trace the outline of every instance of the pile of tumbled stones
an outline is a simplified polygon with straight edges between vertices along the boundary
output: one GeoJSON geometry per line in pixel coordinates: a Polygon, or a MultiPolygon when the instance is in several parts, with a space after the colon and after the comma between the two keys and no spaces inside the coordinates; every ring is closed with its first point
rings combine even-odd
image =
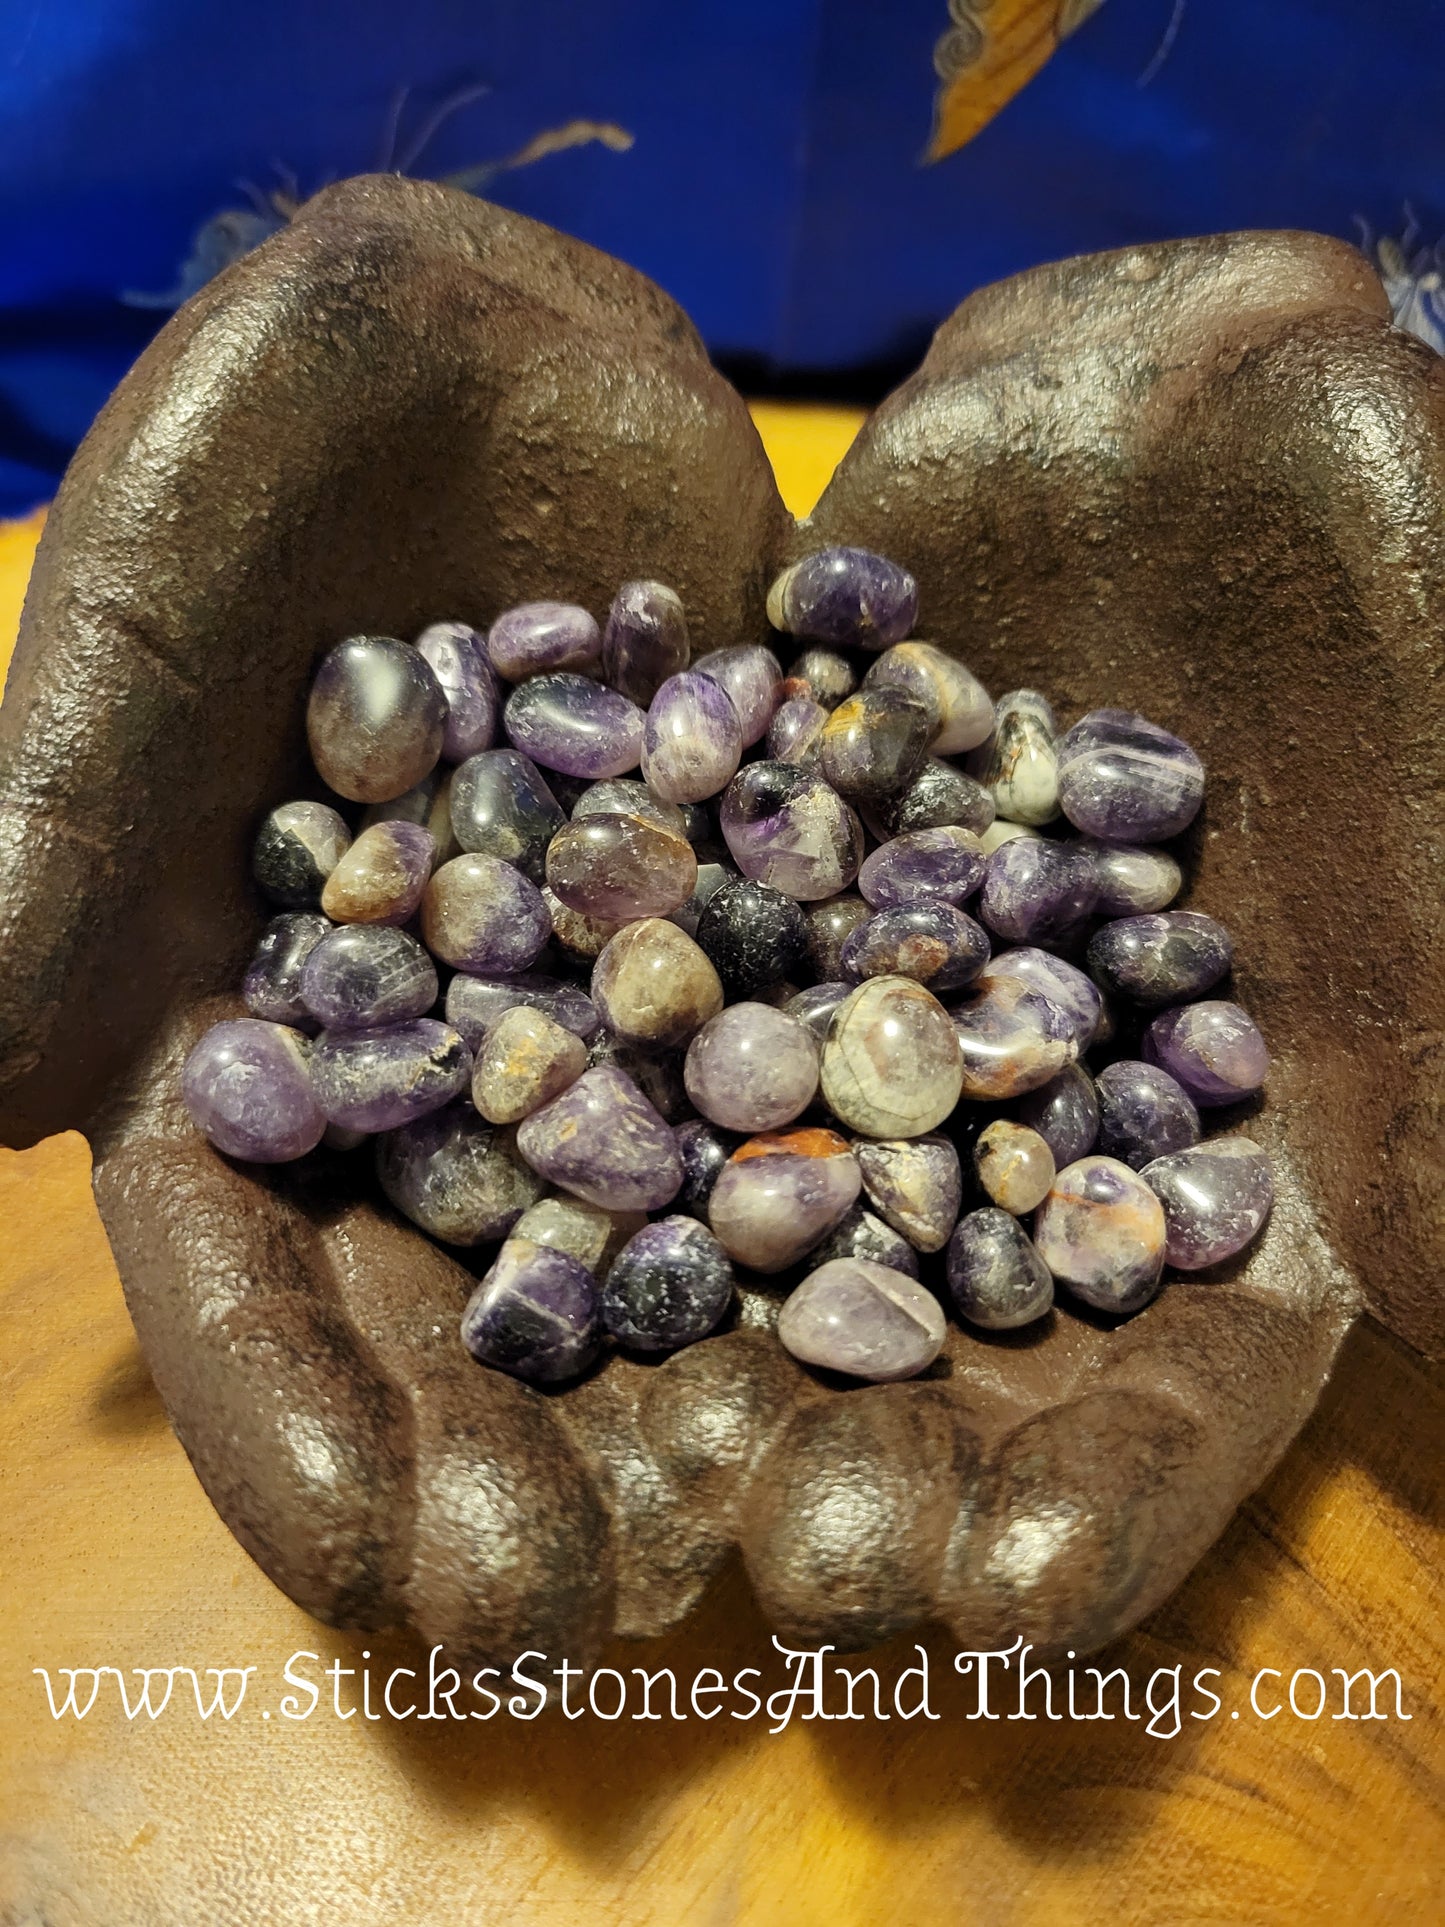
{"type": "Polygon", "coordinates": [[[776,1332],[797,1360],[865,1380],[903,1379],[929,1367],[946,1340],[945,1302],[976,1329],[1018,1328],[1050,1313],[1056,1289],[1103,1314],[1134,1313],[1157,1293],[1164,1265],[1195,1272],[1238,1253],[1260,1230],[1273,1200],[1269,1160],[1245,1135],[1201,1140],[1201,1113],[1255,1093],[1269,1062],[1259,1031],[1238,1004],[1212,996],[1232,965],[1229,933],[1209,915],[1167,909],[1182,885],[1180,865],[1161,845],[1187,829],[1204,797],[1203,764],[1185,743],[1136,713],[1100,708],[1060,735],[1047,698],[1024,688],[993,701],[963,663],[913,634],[916,582],[884,557],[836,547],[805,556],[774,583],[767,612],[792,665],[756,642],[692,656],[680,598],[656,581],[625,584],[601,627],[583,607],[539,601],[505,611],[486,633],[441,621],[412,643],[371,635],[344,640],[321,661],[306,712],[312,759],[333,800],[282,803],[259,829],[253,875],[275,907],[243,983],[248,1018],[215,1024],[186,1061],[183,1090],[193,1121],[230,1157],[269,1163],[370,1144],[379,1186],[396,1209],[448,1246],[496,1248],[464,1312],[461,1337],[478,1360],[540,1385],[583,1373],[607,1344],[655,1355],[704,1339],[733,1314],[738,1269],[784,1287],[776,1332]]]}

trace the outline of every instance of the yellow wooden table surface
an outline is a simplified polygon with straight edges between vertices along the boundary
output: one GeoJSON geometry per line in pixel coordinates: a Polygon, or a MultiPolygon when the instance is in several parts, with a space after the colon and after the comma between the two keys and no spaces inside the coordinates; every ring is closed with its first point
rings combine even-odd
{"type": "MultiPolygon", "coordinates": [[[[276,1706],[281,1667],[298,1648],[351,1667],[411,1656],[317,1627],[270,1586],[216,1518],[170,1433],[138,1352],[89,1190],[87,1146],[72,1134],[0,1165],[0,1927],[248,1927],[252,1923],[470,1927],[481,1922],[792,1927],[1113,1921],[1130,1924],[1445,1921],[1439,1564],[1445,1403],[1438,1376],[1373,1327],[1353,1334],[1321,1407],[1293,1451],[1172,1601],[1107,1655],[1141,1683],[1158,1667],[1217,1668],[1221,1713],[1165,1739],[1127,1722],[966,1721],[967,1695],[939,1686],[940,1721],[796,1723],[774,1737],[757,1721],[437,1724],[329,1716],[291,1723],[244,1708],[231,1724],[178,1711],[127,1721],[109,1682],[85,1721],[51,1719],[39,1668],[109,1667],[254,1665],[271,1687],[250,1704],[276,1706]],[[1399,1669],[1405,1719],[1342,1719],[1338,1674],[1399,1669]],[[1296,1672],[1299,1705],[1312,1712],[1320,1673],[1330,1697],[1319,1720],[1252,1712],[1249,1685],[1261,1667],[1266,1712],[1296,1672]]],[[[767,1663],[767,1633],[737,1573],[723,1579],[688,1629],[645,1654],[681,1675],[767,1663]]],[[[789,503],[806,509],[854,429],[846,411],[758,410],[789,503]]],[[[0,618],[6,649],[34,527],[0,530],[0,618]]],[[[940,1637],[927,1645],[942,1683],[951,1651],[940,1637]]]]}

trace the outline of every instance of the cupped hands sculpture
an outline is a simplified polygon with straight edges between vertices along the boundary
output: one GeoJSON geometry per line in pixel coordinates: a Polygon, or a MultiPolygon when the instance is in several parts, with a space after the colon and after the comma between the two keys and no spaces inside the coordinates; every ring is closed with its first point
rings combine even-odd
{"type": "Polygon", "coordinates": [[[519,217],[442,189],[381,176],[335,186],[183,308],[125,381],[73,461],[41,544],[0,726],[0,1135],[17,1146],[70,1126],[91,1136],[97,1197],[148,1364],[206,1490],[239,1539],[290,1597],[336,1625],[406,1626],[462,1655],[504,1661],[527,1647],[585,1660],[610,1632],[647,1636],[680,1620],[735,1544],[778,1630],[854,1648],[929,1618],[971,1646],[1015,1639],[1086,1652],[1134,1623],[1176,1585],[1304,1422],[1363,1297],[1415,1344],[1439,1340],[1442,729],[1437,663],[1445,611],[1445,363],[1392,327],[1380,284],[1354,251],[1316,235],[1241,235],[1136,249],[1041,269],[975,295],[942,327],[921,370],[871,417],[805,529],[789,521],[749,417],[672,301],[623,265],[519,217]],[[1263,1240],[1220,1276],[1175,1284],[1122,1328],[1057,1312],[1041,1335],[950,1334],[941,1377],[840,1392],[796,1367],[758,1316],[657,1366],[615,1358],[583,1384],[545,1396],[471,1361],[456,1334],[471,1275],[421,1233],[318,1176],[232,1165],[197,1135],[178,1101],[181,1057],[204,1024],[225,1010],[264,915],[246,876],[258,816],[304,784],[303,699],[318,656],[348,632],[413,633],[440,616],[484,622],[513,601],[554,594],[603,610],[621,580],[655,575],[682,593],[697,650],[766,636],[765,587],[790,555],[837,540],[895,555],[921,582],[921,632],[961,654],[994,689],[1037,684],[1075,713],[1105,700],[1139,708],[1197,744],[1211,773],[1189,900],[1226,918],[1238,937],[1240,989],[1276,1056],[1265,1106],[1248,1126],[1274,1156],[1280,1200],[1263,1240]]]}

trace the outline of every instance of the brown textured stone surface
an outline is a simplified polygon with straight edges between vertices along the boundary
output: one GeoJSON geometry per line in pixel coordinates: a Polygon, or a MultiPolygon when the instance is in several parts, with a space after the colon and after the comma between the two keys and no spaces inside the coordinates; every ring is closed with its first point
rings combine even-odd
{"type": "Polygon", "coordinates": [[[921,373],[877,413],[804,532],[790,533],[753,428],[673,305],[625,268],[521,219],[432,187],[376,178],[338,186],[181,312],[127,380],[76,458],[44,536],[0,730],[0,1128],[12,1144],[81,1124],[97,1147],[96,1189],[140,1337],[171,1418],[220,1512],[277,1583],[323,1618],[366,1627],[405,1623],[461,1652],[505,1656],[529,1644],[582,1659],[608,1628],[646,1635],[684,1615],[735,1541],[776,1624],[854,1645],[931,1616],[969,1643],[1015,1637],[1087,1650],[1162,1600],[1277,1458],[1316,1399],[1363,1285],[1394,1327],[1423,1345],[1438,1333],[1441,727],[1432,680],[1445,606],[1445,372],[1426,350],[1387,329],[1381,290],[1353,251],[1309,236],[1239,236],[1070,263],[983,292],[946,325],[921,373]],[[1227,915],[1239,941],[1239,984],[1277,1053],[1267,1106],[1250,1125],[1279,1161],[1281,1203],[1259,1248],[1226,1278],[1178,1284],[1117,1332],[1057,1314],[1041,1332],[949,1339],[940,1378],[839,1394],[801,1373],[764,1329],[769,1301],[753,1298],[740,1328],[655,1368],[616,1361],[581,1387],[549,1397],[472,1366],[453,1335],[470,1276],[418,1234],[318,1177],[232,1168],[195,1137],[177,1103],[179,1056],[230,988],[260,920],[244,859],[255,816],[303,778],[302,700],[314,661],[339,634],[487,617],[521,596],[559,593],[601,610],[619,580],[646,573],[678,585],[698,650],[758,635],[773,564],[824,535],[878,545],[919,572],[926,633],[960,650],[995,688],[1038,683],[1074,709],[1108,696],[1186,726],[1212,768],[1193,902],[1227,915]]]}

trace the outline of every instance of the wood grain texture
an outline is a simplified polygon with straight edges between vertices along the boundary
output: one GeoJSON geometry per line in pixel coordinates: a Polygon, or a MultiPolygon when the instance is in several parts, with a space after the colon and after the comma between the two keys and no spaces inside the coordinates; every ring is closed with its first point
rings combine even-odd
{"type": "MultiPolygon", "coordinates": [[[[1000,1927],[1108,1916],[1122,1923],[1429,1922],[1442,1917],[1442,1648],[1439,1577],[1445,1401],[1439,1376],[1370,1324],[1356,1328],[1320,1407],[1291,1454],[1172,1600],[1099,1662],[1142,1681],[1157,1667],[1220,1668],[1221,1715],[1161,1740],[1130,1724],[968,1723],[969,1694],[949,1689],[947,1644],[930,1642],[939,1722],[794,1725],[774,1738],[758,1723],[498,1722],[461,1729],[320,1715],[297,1725],[258,1717],[279,1700],[281,1666],[297,1649],[359,1667],[363,1642],[315,1625],[272,1588],[212,1512],[166,1424],[135,1343],[91,1196],[85,1143],[70,1135],[0,1159],[0,1914],[2,1927],[203,1927],[323,1921],[330,1927],[507,1921],[549,1927],[745,1922],[750,1927],[965,1921],[1000,1927]],[[184,1665],[257,1665],[254,1702],[230,1725],[178,1715],[127,1723],[109,1695],[83,1724],[51,1721],[34,1667],[184,1665]],[[1408,1721],[1349,1721],[1254,1717],[1248,1687],[1258,1668],[1378,1669],[1399,1668],[1408,1721]]],[[[727,1574],[682,1635],[607,1655],[620,1668],[768,1665],[767,1634],[738,1573],[727,1574]]],[[[829,466],[838,426],[787,477],[788,506],[804,512],[829,466]]],[[[414,1656],[377,1640],[368,1648],[379,1673],[414,1656]]],[[[873,1658],[887,1677],[911,1656],[888,1648],[873,1658]]]]}

